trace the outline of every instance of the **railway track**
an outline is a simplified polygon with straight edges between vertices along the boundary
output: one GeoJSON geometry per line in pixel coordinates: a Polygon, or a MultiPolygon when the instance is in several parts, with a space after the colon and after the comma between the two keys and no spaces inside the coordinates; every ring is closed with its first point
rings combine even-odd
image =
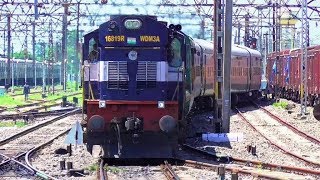
{"type": "Polygon", "coordinates": [[[57,117],[51,119],[42,123],[27,129],[23,131],[13,135],[1,141],[0,142],[0,155],[5,160],[0,164],[0,168],[3,171],[17,169],[13,167],[18,166],[23,168],[27,172],[29,176],[39,175],[40,176],[49,177],[32,167],[29,161],[30,155],[31,154],[42,147],[51,142],[55,139],[66,133],[70,130],[70,126],[75,122],[62,121],[60,120],[66,117],[80,112],[80,109],[75,109],[57,117]],[[7,166],[12,166],[11,168],[9,167],[7,166]],[[60,134],[57,136],[55,135],[60,134]]]}
{"type": "Polygon", "coordinates": [[[235,108],[237,112],[241,119],[248,123],[252,128],[273,145],[280,149],[286,153],[305,162],[314,166],[320,167],[320,158],[319,151],[320,147],[317,140],[306,134],[291,126],[289,126],[274,115],[270,112],[263,108],[263,109],[260,108],[255,112],[246,111],[242,112],[239,108],[235,108]],[[304,153],[308,151],[308,154],[304,153]],[[264,118],[267,116],[268,118],[264,118]]]}
{"type": "MultiPolygon", "coordinates": [[[[75,109],[75,107],[71,107],[73,108],[63,109],[49,111],[39,112],[33,112],[32,110],[22,113],[16,114],[12,114],[0,115],[0,120],[9,119],[25,119],[32,120],[34,118],[47,116],[60,115],[68,111],[75,109]]],[[[58,105],[60,104],[55,104],[55,106],[58,105]]]]}
{"type": "Polygon", "coordinates": [[[165,163],[160,165],[161,169],[161,170],[165,176],[168,180],[180,180],[179,176],[176,174],[172,168],[172,166],[166,161],[163,162],[165,163]]]}
{"type": "Polygon", "coordinates": [[[276,120],[283,125],[287,127],[296,133],[302,136],[310,141],[311,141],[319,145],[320,145],[320,140],[319,140],[316,138],[301,131],[292,125],[283,120],[265,108],[254,102],[251,103],[256,107],[259,108],[271,117],[276,120]]]}
{"type": "Polygon", "coordinates": [[[185,165],[203,169],[204,168],[208,168],[211,170],[218,172],[218,169],[223,165],[227,171],[232,172],[236,172],[244,174],[251,175],[258,178],[279,179],[285,179],[289,178],[298,179],[303,179],[304,175],[310,175],[320,177],[320,171],[316,170],[312,170],[304,168],[290,166],[286,166],[255,161],[238,158],[232,157],[226,157],[222,160],[221,157],[209,152],[202,150],[196,148],[186,144],[184,144],[183,147],[184,149],[203,155],[208,159],[211,159],[215,161],[220,158],[220,165],[216,165],[212,164],[189,160],[184,160],[185,165]],[[229,159],[229,162],[226,162],[225,159],[229,159]]]}
{"type": "MultiPolygon", "coordinates": [[[[41,90],[39,91],[33,91],[29,93],[29,95],[32,94],[42,93],[44,91],[41,90]]],[[[11,94],[9,95],[13,97],[25,95],[22,93],[18,93],[20,94],[11,94]]],[[[56,92],[63,90],[63,89],[58,88],[60,89],[55,89],[55,93],[56,92]]],[[[51,90],[50,92],[52,92],[51,90]]]]}
{"type": "MultiPolygon", "coordinates": [[[[42,104],[54,102],[60,99],[62,99],[62,97],[58,97],[60,98],[56,98],[51,100],[45,100],[38,102],[32,103],[21,105],[15,106],[17,107],[13,107],[7,108],[9,107],[5,107],[1,108],[0,106],[0,113],[1,113],[9,109],[15,109],[17,110],[25,108],[34,106],[38,106],[42,104]]],[[[26,111],[20,110],[20,113],[24,113],[33,111],[37,110],[44,109],[55,106],[61,104],[59,103],[55,103],[51,105],[49,105],[38,107],[32,109],[24,110],[26,111]]],[[[68,95],[69,96],[75,96],[80,94],[82,93],[75,93],[68,95]]]]}

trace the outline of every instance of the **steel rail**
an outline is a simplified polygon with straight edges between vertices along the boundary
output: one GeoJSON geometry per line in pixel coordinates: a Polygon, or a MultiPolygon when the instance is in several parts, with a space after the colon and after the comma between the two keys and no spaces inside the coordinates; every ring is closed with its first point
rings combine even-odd
{"type": "Polygon", "coordinates": [[[65,112],[68,111],[75,109],[76,108],[71,108],[73,109],[63,109],[50,111],[40,112],[29,112],[16,114],[12,114],[0,115],[0,120],[4,119],[21,118],[25,117],[26,116],[39,117],[53,115],[60,115],[60,114],[65,112]]]}
{"type": "MultiPolygon", "coordinates": [[[[17,108],[15,109],[28,107],[33,106],[34,106],[50,102],[58,101],[56,100],[62,99],[62,97],[58,97],[60,98],[56,98],[51,100],[46,100],[39,102],[26,104],[20,105],[18,105],[14,107],[9,107],[11,108],[6,107],[2,109],[0,109],[0,113],[6,111],[8,109],[12,109],[17,108]]],[[[68,95],[69,96],[81,95],[80,94],[82,93],[75,93],[68,95]]]]}
{"type": "Polygon", "coordinates": [[[311,164],[315,165],[320,166],[320,163],[309,160],[299,155],[289,151],[284,148],[275,142],[274,142],[266,136],[260,131],[255,127],[254,126],[251,122],[246,119],[239,109],[235,108],[236,109],[238,114],[241,118],[242,120],[246,122],[257,132],[263,137],[271,144],[277,147],[286,153],[294,157],[304,161],[310,164],[311,164]]]}
{"type": "Polygon", "coordinates": [[[51,179],[55,180],[57,179],[41,171],[34,167],[30,161],[31,156],[36,152],[42,148],[53,142],[53,141],[66,134],[72,129],[70,128],[69,128],[51,139],[44,143],[39,145],[36,147],[32,149],[27,152],[26,151],[25,158],[26,164],[27,164],[29,168],[31,168],[34,172],[35,170],[35,175],[36,175],[43,178],[47,179],[51,179]]]}
{"type": "Polygon", "coordinates": [[[280,123],[286,126],[293,131],[309,140],[310,141],[311,141],[319,145],[320,145],[320,140],[316,139],[316,138],[301,131],[292,125],[283,120],[274,114],[270,112],[270,111],[256,103],[252,101],[252,102],[254,105],[262,110],[271,117],[276,120],[280,123]]]}
{"type": "Polygon", "coordinates": [[[59,120],[68,116],[71,115],[81,112],[81,109],[77,108],[77,109],[71,111],[63,114],[62,115],[51,119],[42,123],[38,124],[35,126],[29,128],[25,130],[11,136],[5,139],[0,141],[0,146],[1,146],[20,137],[25,135],[47,125],[59,120]]]}
{"type": "MultiPolygon", "coordinates": [[[[279,170],[279,169],[283,170],[292,171],[300,173],[306,173],[316,175],[320,175],[320,171],[318,170],[313,170],[304,168],[289,166],[275,164],[267,163],[259,161],[248,160],[234,157],[228,156],[224,157],[229,159],[229,162],[238,162],[242,163],[246,165],[251,164],[258,167],[264,167],[266,168],[279,170]]],[[[193,150],[196,152],[214,159],[221,158],[221,157],[215,155],[215,154],[202,150],[196,148],[186,144],[183,144],[183,148],[187,148],[188,149],[193,150]]],[[[204,163],[199,163],[202,164],[204,163]]]]}
{"type": "Polygon", "coordinates": [[[104,168],[105,164],[105,162],[104,158],[100,158],[99,173],[98,171],[99,175],[99,179],[102,180],[108,180],[108,177],[104,168]]]}

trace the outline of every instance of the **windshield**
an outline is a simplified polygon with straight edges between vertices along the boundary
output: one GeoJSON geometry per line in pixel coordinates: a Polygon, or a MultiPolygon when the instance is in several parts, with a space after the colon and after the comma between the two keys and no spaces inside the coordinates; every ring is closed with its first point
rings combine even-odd
{"type": "Polygon", "coordinates": [[[171,55],[169,61],[169,66],[174,67],[180,67],[182,65],[181,50],[181,42],[176,38],[174,38],[171,43],[170,45],[171,55]]]}

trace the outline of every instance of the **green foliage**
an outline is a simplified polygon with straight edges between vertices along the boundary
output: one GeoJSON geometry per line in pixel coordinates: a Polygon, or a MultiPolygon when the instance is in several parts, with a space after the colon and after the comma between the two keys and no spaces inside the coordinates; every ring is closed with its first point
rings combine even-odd
{"type": "Polygon", "coordinates": [[[93,165],[88,166],[90,167],[84,168],[87,170],[91,172],[94,172],[98,170],[98,165],[97,164],[93,164],[93,165]]]}
{"type": "Polygon", "coordinates": [[[272,104],[274,105],[272,106],[285,109],[288,105],[288,103],[286,102],[277,102],[272,104]]]}
{"type": "Polygon", "coordinates": [[[22,99],[25,97],[12,97],[7,95],[3,95],[5,96],[0,97],[0,106],[13,106],[25,104],[24,100],[22,99]]]}
{"type": "Polygon", "coordinates": [[[115,174],[117,174],[123,171],[123,170],[117,167],[115,167],[105,166],[104,168],[105,170],[115,174]]]}
{"type": "Polygon", "coordinates": [[[16,125],[14,122],[15,121],[0,121],[0,127],[13,127],[15,126],[19,128],[23,127],[27,125],[24,121],[16,121],[16,125]]]}
{"type": "MultiPolygon", "coordinates": [[[[13,57],[16,59],[25,59],[26,57],[26,55],[23,49],[22,51],[13,53],[13,57]]],[[[32,54],[28,52],[27,57],[30,61],[32,58],[32,54]]]]}

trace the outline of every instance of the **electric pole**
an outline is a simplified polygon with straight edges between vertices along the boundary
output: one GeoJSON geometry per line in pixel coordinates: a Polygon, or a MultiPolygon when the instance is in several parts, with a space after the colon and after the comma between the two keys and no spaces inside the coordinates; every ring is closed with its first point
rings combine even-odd
{"type": "MultiPolygon", "coordinates": [[[[11,26],[10,20],[11,22],[11,16],[9,13],[7,16],[7,47],[8,45],[7,54],[7,82],[10,83],[11,79],[11,58],[10,60],[11,54],[11,28],[10,24],[11,26]]],[[[12,90],[14,89],[13,84],[12,82],[11,87],[12,85],[12,90]]],[[[13,67],[13,62],[12,65],[13,67]]]]}
{"type": "Polygon", "coordinates": [[[306,1],[302,1],[302,10],[301,12],[302,16],[301,23],[302,21],[301,30],[301,72],[301,80],[300,89],[301,87],[300,93],[301,111],[301,115],[304,116],[306,114],[307,110],[306,111],[307,103],[307,48],[309,44],[308,24],[307,9],[307,3],[306,1]]]}
{"type": "Polygon", "coordinates": [[[62,4],[64,8],[63,20],[62,31],[62,57],[63,57],[61,61],[61,75],[63,75],[63,77],[61,78],[63,81],[63,90],[66,91],[66,71],[67,65],[66,67],[67,55],[67,25],[68,7],[69,5],[67,1],[66,1],[62,4]]]}

